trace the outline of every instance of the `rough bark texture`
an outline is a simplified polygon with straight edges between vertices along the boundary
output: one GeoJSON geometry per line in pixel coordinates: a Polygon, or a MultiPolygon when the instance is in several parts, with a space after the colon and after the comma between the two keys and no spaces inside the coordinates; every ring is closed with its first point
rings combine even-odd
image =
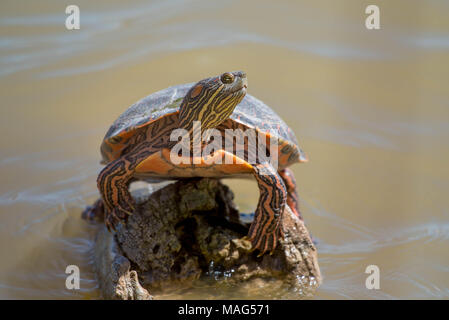
{"type": "Polygon", "coordinates": [[[188,288],[203,275],[218,275],[217,279],[224,278],[229,282],[238,283],[254,279],[281,279],[286,283],[299,290],[316,288],[321,281],[316,249],[303,222],[298,219],[287,206],[285,211],[283,225],[285,236],[280,242],[272,255],[257,256],[257,252],[251,252],[251,243],[244,238],[248,230],[248,226],[240,222],[238,212],[233,202],[233,195],[229,188],[214,179],[196,179],[176,182],[145,197],[134,195],[138,203],[136,212],[129,218],[126,224],[120,225],[115,234],[109,233],[103,226],[97,236],[95,255],[95,262],[101,291],[106,299],[151,299],[149,292],[161,292],[169,288],[188,288]]]}

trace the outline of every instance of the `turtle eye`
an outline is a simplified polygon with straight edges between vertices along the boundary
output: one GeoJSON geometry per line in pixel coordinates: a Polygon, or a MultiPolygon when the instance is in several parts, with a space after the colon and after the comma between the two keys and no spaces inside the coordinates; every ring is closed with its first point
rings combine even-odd
{"type": "Polygon", "coordinates": [[[231,73],[227,73],[229,72],[222,74],[221,76],[221,80],[224,84],[228,84],[233,83],[234,79],[234,75],[231,73]]]}

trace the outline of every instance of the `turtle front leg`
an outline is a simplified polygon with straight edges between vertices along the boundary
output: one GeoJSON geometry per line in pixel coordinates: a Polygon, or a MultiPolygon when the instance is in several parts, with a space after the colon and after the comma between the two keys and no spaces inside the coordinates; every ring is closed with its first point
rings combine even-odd
{"type": "Polygon", "coordinates": [[[254,171],[254,175],[257,181],[260,191],[260,195],[254,219],[249,229],[248,237],[252,244],[253,249],[258,249],[261,256],[268,251],[273,252],[276,247],[279,237],[283,237],[282,223],[282,219],[287,197],[287,192],[283,180],[276,170],[269,163],[253,165],[254,171]]]}
{"type": "Polygon", "coordinates": [[[127,216],[133,214],[135,203],[129,191],[129,185],[134,179],[134,173],[137,165],[160,149],[160,147],[154,146],[153,141],[144,141],[136,146],[133,150],[120,158],[108,163],[106,167],[101,171],[97,179],[97,185],[103,202],[105,214],[105,223],[109,230],[115,228],[118,222],[126,220],[127,216]]]}
{"type": "Polygon", "coordinates": [[[302,216],[299,209],[299,203],[296,184],[296,180],[293,173],[291,169],[287,168],[286,169],[280,170],[279,173],[283,180],[287,190],[287,204],[295,214],[300,220],[303,220],[302,216]]]}
{"type": "Polygon", "coordinates": [[[108,230],[115,229],[118,222],[125,220],[127,216],[131,214],[134,210],[134,202],[129,191],[129,185],[132,179],[133,171],[131,168],[131,164],[127,157],[123,157],[109,163],[100,173],[97,179],[97,185],[104,205],[105,221],[108,230]]]}

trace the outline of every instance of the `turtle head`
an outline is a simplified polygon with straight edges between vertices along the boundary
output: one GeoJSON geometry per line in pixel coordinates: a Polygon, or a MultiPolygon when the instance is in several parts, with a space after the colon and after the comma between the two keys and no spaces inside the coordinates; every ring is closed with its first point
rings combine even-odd
{"type": "Polygon", "coordinates": [[[184,98],[180,108],[179,118],[180,122],[180,127],[191,131],[194,121],[200,121],[202,130],[216,127],[224,121],[231,115],[235,108],[245,96],[247,87],[247,80],[245,72],[240,71],[236,72],[227,72],[220,75],[202,80],[197,83],[189,90],[184,98]]]}

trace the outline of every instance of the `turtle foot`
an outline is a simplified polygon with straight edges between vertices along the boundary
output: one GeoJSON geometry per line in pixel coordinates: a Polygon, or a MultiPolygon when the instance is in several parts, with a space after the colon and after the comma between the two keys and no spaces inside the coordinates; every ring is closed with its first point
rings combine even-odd
{"type": "Polygon", "coordinates": [[[271,256],[276,248],[277,244],[279,238],[284,236],[281,228],[277,227],[276,229],[271,232],[267,232],[259,234],[256,232],[251,233],[251,229],[248,238],[252,245],[252,251],[258,250],[259,252],[258,257],[262,256],[268,252],[271,256]]]}
{"type": "Polygon", "coordinates": [[[111,209],[106,210],[105,217],[105,224],[109,231],[113,230],[115,231],[118,224],[122,222],[126,222],[129,215],[131,215],[134,210],[134,202],[132,198],[129,194],[129,192],[125,192],[129,195],[126,202],[122,202],[126,204],[124,205],[120,204],[116,204],[109,207],[111,209]]]}

